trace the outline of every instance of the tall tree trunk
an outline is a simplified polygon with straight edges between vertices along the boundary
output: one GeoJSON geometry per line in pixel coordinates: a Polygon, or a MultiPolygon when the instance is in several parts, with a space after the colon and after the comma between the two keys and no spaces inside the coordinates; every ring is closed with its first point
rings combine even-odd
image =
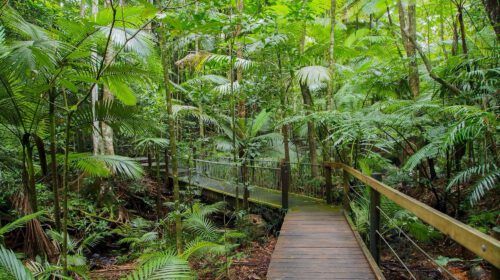
{"type": "Polygon", "coordinates": [[[27,194],[30,205],[33,212],[38,212],[38,206],[36,188],[35,174],[33,158],[33,148],[30,143],[30,134],[26,133],[23,137],[23,145],[24,163],[24,167],[26,178],[25,183],[26,181],[26,186],[27,194]]]}
{"type": "Polygon", "coordinates": [[[165,173],[165,188],[168,192],[168,190],[172,191],[172,187],[170,178],[169,157],[168,148],[165,148],[164,151],[164,157],[165,169],[164,167],[165,173]]]}
{"type": "Polygon", "coordinates": [[[453,36],[452,45],[452,49],[451,54],[452,52],[452,56],[454,56],[458,55],[458,42],[459,38],[457,24],[457,19],[453,18],[452,21],[453,36]]]}
{"type": "Polygon", "coordinates": [[[497,36],[497,40],[500,39],[500,1],[498,0],[483,0],[483,3],[485,7],[486,12],[488,15],[491,25],[492,25],[497,36]]]}
{"type": "Polygon", "coordinates": [[[177,155],[176,132],[175,120],[172,108],[173,104],[172,97],[172,92],[170,86],[170,63],[168,51],[166,44],[166,31],[160,25],[159,34],[159,39],[164,81],[166,100],[166,104],[168,116],[168,131],[170,148],[170,152],[172,159],[172,174],[174,194],[175,206],[176,213],[175,217],[176,243],[177,251],[180,255],[183,251],[182,230],[182,223],[180,213],[180,192],[178,174],[178,160],[177,155]]]}
{"type": "Polygon", "coordinates": [[[411,0],[408,2],[407,13],[405,10],[404,6],[400,0],[398,0],[398,6],[399,16],[401,35],[403,43],[408,59],[410,60],[409,65],[409,74],[408,81],[410,90],[414,98],[418,97],[420,88],[419,87],[419,78],[418,65],[416,53],[416,45],[412,42],[416,42],[416,5],[415,0],[411,0]],[[408,15],[406,17],[406,12],[408,15]]]}
{"type": "MultiPolygon", "coordinates": [[[[102,149],[103,151],[102,145],[100,128],[99,121],[96,120],[96,114],[95,107],[99,99],[99,89],[98,85],[95,85],[91,93],[91,97],[92,113],[94,121],[93,120],[92,132],[93,154],[95,155],[102,154],[102,149]]],[[[91,15],[95,20],[98,12],[99,6],[99,0],[92,0],[91,9],[91,15]]],[[[97,53],[93,51],[91,55],[93,61],[97,61],[97,53]]]]}
{"type": "MultiPolygon", "coordinates": [[[[249,205],[248,202],[249,197],[247,169],[246,159],[244,159],[245,155],[244,151],[240,147],[239,156],[243,163],[240,168],[241,180],[243,184],[243,208],[247,209],[249,205]]],[[[246,125],[246,98],[241,95],[238,101],[238,106],[237,110],[238,114],[238,123],[246,125]]],[[[239,40],[236,44],[237,49],[236,54],[237,59],[243,59],[243,44],[239,40]]],[[[243,70],[241,67],[237,67],[236,72],[236,79],[241,87],[243,76],[243,70]]],[[[244,0],[237,0],[237,8],[240,18],[243,14],[244,4],[244,0]]],[[[235,38],[240,36],[242,28],[241,24],[237,24],[235,34],[235,38]]]]}
{"type": "MultiPolygon", "coordinates": [[[[410,59],[409,76],[409,80],[410,88],[413,94],[414,98],[418,97],[420,91],[419,82],[419,78],[418,65],[415,45],[412,42],[409,46],[409,50],[408,55],[410,59]]],[[[408,7],[408,28],[411,36],[416,42],[416,27],[417,23],[416,10],[416,0],[410,0],[408,7]]]]}
{"type": "Polygon", "coordinates": [[[61,251],[63,271],[63,276],[67,276],[68,268],[68,260],[67,256],[68,252],[68,215],[69,217],[68,208],[68,200],[69,186],[68,182],[69,164],[70,130],[71,126],[71,122],[73,111],[69,111],[67,114],[65,133],[64,163],[63,168],[62,184],[63,186],[63,219],[62,224],[63,238],[62,251],[61,251]]]}
{"type": "Polygon", "coordinates": [[[443,9],[442,5],[439,6],[440,14],[440,21],[439,28],[440,44],[442,48],[443,54],[446,60],[447,58],[448,60],[448,53],[446,47],[444,43],[444,22],[443,9]]]}
{"type": "MultiPolygon", "coordinates": [[[[311,166],[311,176],[314,178],[318,177],[319,173],[316,144],[316,139],[315,126],[312,120],[307,122],[308,136],[309,154],[311,166]]],[[[307,85],[303,83],[300,83],[300,87],[307,116],[310,114],[313,108],[313,103],[311,94],[307,85]]]]}
{"type": "Polygon", "coordinates": [[[468,49],[466,41],[466,33],[464,21],[463,16],[463,5],[462,3],[458,3],[457,6],[458,13],[457,17],[460,29],[461,37],[462,48],[462,52],[466,57],[468,54],[468,49]]]}
{"type": "MultiPolygon", "coordinates": [[[[312,121],[307,121],[307,127],[309,151],[309,157],[311,165],[311,176],[314,178],[318,177],[319,173],[318,168],[318,162],[317,157],[315,125],[312,121]]],[[[308,116],[313,109],[313,102],[312,97],[307,84],[300,82],[300,87],[303,100],[304,107],[308,116]]],[[[304,54],[305,47],[305,43],[307,32],[307,23],[305,18],[302,23],[303,25],[300,43],[299,48],[300,55],[304,54]]],[[[303,0],[302,4],[302,8],[305,9],[308,4],[308,0],[303,0]]]]}
{"type": "MultiPolygon", "coordinates": [[[[287,115],[287,97],[286,99],[287,90],[283,76],[282,67],[282,63],[280,50],[278,50],[277,53],[279,76],[281,83],[281,92],[280,99],[282,115],[282,119],[285,119],[287,115]]],[[[287,124],[282,124],[282,130],[284,151],[285,163],[288,164],[290,163],[289,139],[289,125],[287,124]]]]}
{"type": "Polygon", "coordinates": [[[160,220],[162,216],[162,185],[160,173],[160,155],[159,148],[157,148],[156,151],[156,173],[157,183],[156,192],[157,190],[156,199],[156,204],[157,210],[156,208],[157,216],[157,220],[160,220]]]}
{"type": "Polygon", "coordinates": [[[331,81],[328,85],[327,108],[327,110],[333,110],[333,99],[335,68],[335,31],[336,19],[335,15],[336,11],[336,0],[331,0],[330,18],[331,24],[330,31],[329,54],[329,59],[328,64],[330,72],[331,77],[331,81]]]}
{"type": "MultiPolygon", "coordinates": [[[[106,155],[114,155],[113,132],[112,128],[104,122],[100,122],[102,137],[101,142],[102,140],[102,153],[106,155]]],[[[114,101],[114,97],[110,90],[105,86],[103,88],[102,101],[105,103],[110,103],[114,101]]],[[[106,65],[110,64],[111,60],[114,55],[114,51],[111,46],[107,51],[104,58],[106,65]]],[[[111,0],[106,0],[105,3],[107,5],[112,5],[111,0]]],[[[120,0],[118,5],[123,6],[123,0],[120,0]]]]}
{"type": "MultiPolygon", "coordinates": [[[[113,129],[107,124],[105,122],[101,122],[102,140],[102,145],[103,149],[102,153],[106,155],[115,155],[113,139],[114,141],[113,133],[113,129]]],[[[108,102],[113,102],[114,98],[114,97],[107,87],[103,87],[103,101],[107,103],[108,102]]],[[[111,57],[109,53],[106,57],[111,57]]]]}
{"type": "MultiPolygon", "coordinates": [[[[304,19],[301,24],[302,24],[301,32],[302,32],[300,39],[299,46],[299,51],[301,55],[304,52],[305,48],[305,44],[307,32],[307,23],[306,19],[304,19]]],[[[305,9],[308,4],[308,0],[303,0],[302,5],[302,9],[305,9]]]]}
{"type": "Polygon", "coordinates": [[[55,112],[56,108],[55,104],[56,100],[56,94],[54,90],[49,91],[49,123],[50,153],[51,162],[50,167],[51,181],[54,198],[54,213],[56,229],[59,231],[61,230],[61,220],[60,213],[59,192],[58,179],[56,149],[56,134],[55,130],[56,124],[55,112]]]}

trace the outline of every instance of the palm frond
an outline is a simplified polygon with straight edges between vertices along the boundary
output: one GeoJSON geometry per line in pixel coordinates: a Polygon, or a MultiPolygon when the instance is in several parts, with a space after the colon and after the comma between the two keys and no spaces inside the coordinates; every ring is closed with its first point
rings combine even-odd
{"type": "Polygon", "coordinates": [[[2,269],[17,280],[30,280],[34,278],[30,271],[23,265],[21,261],[18,260],[15,254],[11,251],[0,245],[0,269],[2,269]]]}
{"type": "Polygon", "coordinates": [[[270,113],[269,113],[264,110],[263,110],[252,120],[250,122],[249,129],[248,127],[247,135],[250,137],[254,137],[260,132],[263,127],[268,121],[270,117],[270,113]]]}
{"type": "Polygon", "coordinates": [[[194,279],[194,276],[191,270],[187,261],[178,257],[174,255],[170,252],[169,252],[161,256],[157,257],[151,259],[141,266],[130,275],[122,279],[130,280],[163,279],[194,279]]]}
{"type": "Polygon", "coordinates": [[[128,157],[116,155],[93,155],[86,153],[75,153],[70,155],[70,164],[74,167],[86,173],[90,176],[99,177],[108,177],[114,174],[134,179],[140,178],[143,174],[143,170],[139,163],[133,159],[128,157]]]}
{"type": "Polygon", "coordinates": [[[300,69],[297,73],[296,77],[300,83],[305,84],[309,86],[315,85],[323,83],[328,82],[331,80],[331,75],[329,69],[325,67],[315,65],[317,66],[307,66],[300,69]]]}
{"type": "Polygon", "coordinates": [[[12,231],[23,226],[25,224],[33,219],[35,219],[45,214],[46,212],[42,210],[31,214],[29,214],[15,220],[16,221],[11,222],[0,228],[0,237],[1,237],[7,233],[12,231]]]}

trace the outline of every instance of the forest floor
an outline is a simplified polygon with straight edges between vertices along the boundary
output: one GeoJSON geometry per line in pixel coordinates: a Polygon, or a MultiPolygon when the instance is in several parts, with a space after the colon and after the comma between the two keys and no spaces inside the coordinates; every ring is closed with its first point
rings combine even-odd
{"type": "MultiPolygon", "coordinates": [[[[223,279],[236,280],[253,280],[266,279],[267,270],[270,262],[272,253],[277,240],[277,238],[271,235],[266,237],[261,241],[254,241],[236,250],[236,258],[232,260],[228,271],[219,271],[218,275],[213,274],[215,270],[211,268],[205,271],[199,268],[204,266],[213,267],[213,260],[206,260],[203,262],[198,262],[194,265],[197,271],[199,272],[198,279],[203,280],[223,279]]],[[[221,262],[225,262],[225,258],[221,257],[218,261],[221,262]]]]}
{"type": "MultiPolygon", "coordinates": [[[[273,250],[277,239],[272,235],[265,238],[261,241],[253,241],[238,249],[236,254],[238,257],[232,260],[228,272],[223,271],[223,269],[218,271],[214,265],[224,263],[226,258],[222,257],[215,259],[204,259],[192,261],[191,265],[198,273],[198,279],[203,280],[223,279],[238,280],[253,280],[266,279],[267,268],[268,268],[273,250]]],[[[90,274],[90,279],[109,280],[119,279],[132,272],[136,268],[134,263],[120,264],[122,265],[110,264],[108,265],[104,264],[99,269],[93,270],[90,274]]]]}
{"type": "Polygon", "coordinates": [[[249,279],[253,280],[260,279],[266,279],[267,270],[270,262],[272,253],[274,249],[277,240],[274,236],[270,236],[264,244],[259,244],[254,241],[250,249],[249,256],[234,262],[233,263],[230,270],[230,279],[239,280],[245,280],[249,279]]]}

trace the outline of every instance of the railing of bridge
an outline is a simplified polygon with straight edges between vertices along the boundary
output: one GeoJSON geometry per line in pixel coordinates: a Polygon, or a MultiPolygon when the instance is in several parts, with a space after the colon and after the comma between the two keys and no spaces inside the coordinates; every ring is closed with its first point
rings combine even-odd
{"type": "MultiPolygon", "coordinates": [[[[469,250],[492,265],[492,279],[499,279],[498,269],[500,268],[500,241],[469,226],[383,183],[380,175],[368,176],[353,168],[341,163],[324,163],[328,174],[335,169],[342,171],[343,207],[349,213],[360,211],[350,207],[362,204],[368,209],[368,219],[365,223],[368,227],[367,238],[370,252],[376,263],[380,265],[380,252],[382,244],[391,252],[407,273],[409,279],[420,279],[426,276],[418,275],[407,263],[416,255],[410,254],[401,255],[391,242],[390,236],[396,231],[398,238],[406,240],[408,245],[412,246],[415,252],[434,263],[436,271],[440,271],[443,279],[458,279],[431,256],[422,248],[412,235],[402,228],[401,224],[395,219],[384,205],[391,203],[410,213],[429,226],[442,233],[469,250]],[[385,232],[389,229],[392,233],[385,232]]],[[[362,226],[363,222],[357,221],[357,224],[362,226]]],[[[353,219],[357,215],[350,215],[353,219]]]]}
{"type": "MultiPolygon", "coordinates": [[[[301,162],[289,162],[289,172],[290,176],[288,189],[290,193],[304,195],[321,199],[325,197],[325,171],[324,166],[319,164],[313,165],[309,163],[301,162]],[[312,170],[315,166],[318,175],[314,176],[312,170]]],[[[250,185],[276,190],[280,190],[280,173],[284,163],[275,160],[250,159],[245,162],[248,169],[248,180],[250,185]]],[[[223,157],[209,160],[196,160],[197,163],[207,163],[211,162],[216,165],[223,164],[237,165],[241,169],[242,162],[234,163],[234,159],[223,157]]],[[[215,178],[224,179],[219,177],[213,177],[215,178]]],[[[237,175],[241,177],[241,173],[237,175]]]]}
{"type": "MultiPolygon", "coordinates": [[[[361,202],[369,211],[367,223],[367,238],[370,252],[376,263],[380,264],[380,249],[383,243],[396,258],[407,272],[410,279],[414,279],[418,277],[404,261],[413,256],[400,256],[388,237],[387,226],[396,231],[399,236],[406,239],[414,247],[417,252],[431,260],[447,280],[456,278],[423,249],[419,245],[405,229],[401,228],[391,214],[384,210],[383,204],[388,201],[398,206],[456,242],[491,264],[494,275],[492,279],[499,279],[498,270],[500,266],[500,242],[496,239],[477,230],[413,198],[408,196],[381,182],[381,178],[376,176],[370,177],[353,168],[341,163],[324,163],[323,168],[318,168],[325,181],[312,187],[298,185],[311,178],[310,164],[293,164],[287,165],[282,162],[257,160],[244,163],[235,163],[230,159],[204,160],[196,159],[186,165],[192,167],[193,173],[222,181],[233,183],[238,186],[241,196],[243,188],[241,181],[242,168],[244,165],[248,175],[246,180],[250,188],[257,186],[263,188],[282,192],[282,208],[288,208],[288,193],[297,193],[324,199],[331,204],[333,188],[332,176],[335,170],[342,170],[342,180],[338,180],[341,184],[343,196],[343,206],[346,212],[351,212],[351,206],[361,202]]],[[[263,198],[253,197],[258,200],[263,198]]]]}

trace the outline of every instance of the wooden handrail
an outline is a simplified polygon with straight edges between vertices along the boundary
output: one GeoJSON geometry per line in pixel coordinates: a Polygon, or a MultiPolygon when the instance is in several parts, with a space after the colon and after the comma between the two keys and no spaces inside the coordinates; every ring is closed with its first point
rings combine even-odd
{"type": "Polygon", "coordinates": [[[371,177],[366,175],[351,167],[341,163],[326,162],[325,166],[336,169],[341,169],[359,180],[371,188],[375,190],[403,208],[409,211],[425,222],[432,226],[469,250],[490,263],[497,268],[500,268],[500,241],[469,226],[403,193],[398,191],[371,177]]]}

